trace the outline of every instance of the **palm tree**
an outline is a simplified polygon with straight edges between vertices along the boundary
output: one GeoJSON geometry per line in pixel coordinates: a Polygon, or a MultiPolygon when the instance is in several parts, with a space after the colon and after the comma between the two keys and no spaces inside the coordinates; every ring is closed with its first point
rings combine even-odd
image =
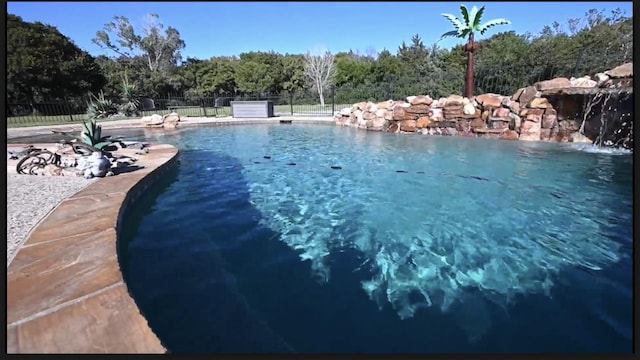
{"type": "Polygon", "coordinates": [[[465,47],[467,54],[467,62],[465,82],[465,97],[470,98],[473,96],[474,81],[474,52],[477,48],[477,44],[474,40],[474,35],[477,31],[482,35],[490,28],[497,25],[507,25],[511,22],[503,18],[491,20],[481,24],[481,20],[485,9],[484,5],[479,8],[473,6],[470,13],[465,5],[461,5],[460,8],[462,15],[462,19],[458,19],[457,17],[451,14],[440,14],[451,22],[456,29],[445,33],[441,37],[441,39],[448,37],[455,37],[463,39],[468,36],[468,41],[465,47]]]}

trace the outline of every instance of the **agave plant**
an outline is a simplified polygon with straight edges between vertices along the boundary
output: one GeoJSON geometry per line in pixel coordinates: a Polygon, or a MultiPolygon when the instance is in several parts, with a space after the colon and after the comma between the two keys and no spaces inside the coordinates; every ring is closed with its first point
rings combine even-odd
{"type": "Polygon", "coordinates": [[[140,104],[137,94],[137,90],[135,84],[129,84],[126,78],[125,78],[122,85],[121,92],[121,99],[120,112],[126,116],[130,116],[135,114],[139,114],[140,104]]]}
{"type": "Polygon", "coordinates": [[[98,97],[90,93],[90,101],[87,108],[87,115],[93,119],[106,118],[110,115],[117,113],[117,109],[111,100],[105,99],[103,91],[99,91],[98,97]]]}
{"type": "Polygon", "coordinates": [[[83,129],[80,135],[80,141],[95,148],[100,150],[109,151],[115,147],[112,146],[116,143],[120,143],[122,147],[122,142],[118,139],[114,139],[110,136],[102,136],[101,129],[102,131],[101,125],[97,124],[96,118],[92,118],[83,122],[83,129]]]}
{"type": "Polygon", "coordinates": [[[455,16],[451,14],[440,14],[451,22],[456,29],[445,33],[440,38],[452,37],[463,38],[468,37],[468,41],[465,47],[467,54],[467,60],[465,88],[465,96],[469,98],[473,97],[474,79],[474,71],[473,67],[474,61],[474,52],[477,47],[474,39],[474,35],[477,31],[482,35],[493,26],[510,24],[510,21],[500,18],[481,23],[482,17],[484,13],[485,7],[483,6],[479,8],[473,6],[470,13],[465,5],[461,5],[460,8],[462,15],[462,19],[459,19],[455,16]]]}

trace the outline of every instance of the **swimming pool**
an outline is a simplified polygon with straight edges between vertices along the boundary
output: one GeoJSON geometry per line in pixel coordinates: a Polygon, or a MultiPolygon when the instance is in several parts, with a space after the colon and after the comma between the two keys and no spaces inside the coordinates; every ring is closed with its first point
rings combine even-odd
{"type": "Polygon", "coordinates": [[[171,352],[301,352],[305,353],[394,352],[402,353],[477,352],[545,353],[550,352],[630,352],[632,347],[632,155],[563,144],[378,133],[328,126],[292,125],[255,125],[186,129],[162,139],[181,148],[178,166],[130,211],[120,242],[120,262],[130,291],[154,331],[171,352]]]}

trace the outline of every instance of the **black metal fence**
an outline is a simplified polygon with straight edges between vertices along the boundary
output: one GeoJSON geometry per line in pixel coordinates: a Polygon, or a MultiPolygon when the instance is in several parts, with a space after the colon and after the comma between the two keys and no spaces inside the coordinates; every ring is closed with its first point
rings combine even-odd
{"type": "MultiPolygon", "coordinates": [[[[129,118],[138,118],[156,113],[163,115],[174,111],[183,116],[224,117],[231,116],[230,102],[236,100],[269,100],[273,102],[276,116],[322,117],[330,117],[344,107],[349,107],[356,102],[367,101],[401,100],[413,95],[426,94],[434,98],[463,93],[464,83],[464,69],[444,71],[434,75],[421,78],[395,78],[389,75],[384,83],[331,87],[324,95],[324,104],[321,104],[319,95],[309,90],[271,94],[244,95],[232,94],[209,94],[202,96],[183,94],[158,98],[140,98],[140,111],[134,114],[130,114],[129,118]]],[[[511,96],[519,88],[529,86],[535,82],[561,76],[569,77],[589,74],[594,67],[591,63],[586,65],[579,55],[573,64],[562,66],[551,63],[497,65],[478,63],[475,69],[475,94],[494,93],[511,96]]],[[[7,127],[77,123],[87,118],[86,112],[90,99],[86,97],[34,103],[9,103],[7,107],[7,127]]],[[[613,67],[631,60],[626,58],[614,58],[604,55],[600,67],[613,67]]],[[[107,119],[124,119],[128,117],[118,115],[107,119]]],[[[120,99],[110,99],[114,104],[118,104],[120,99]]]]}

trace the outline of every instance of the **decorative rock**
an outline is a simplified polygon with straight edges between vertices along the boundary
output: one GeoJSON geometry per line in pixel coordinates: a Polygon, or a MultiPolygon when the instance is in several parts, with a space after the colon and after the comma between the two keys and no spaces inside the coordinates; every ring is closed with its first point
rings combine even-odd
{"type": "Polygon", "coordinates": [[[390,121],[393,119],[393,111],[391,110],[385,110],[385,111],[383,116],[385,120],[390,121]]]}
{"type": "Polygon", "coordinates": [[[572,87],[579,88],[589,88],[596,87],[598,83],[596,81],[592,80],[591,80],[589,76],[583,76],[585,77],[575,78],[571,78],[570,80],[572,87]]]}
{"type": "Polygon", "coordinates": [[[413,101],[417,96],[409,96],[407,97],[406,98],[406,102],[410,103],[408,104],[414,104],[412,103],[413,101]]]}
{"type": "Polygon", "coordinates": [[[490,114],[490,111],[488,110],[486,110],[481,113],[481,118],[483,121],[487,121],[490,114]]]}
{"type": "Polygon", "coordinates": [[[476,119],[471,120],[469,124],[470,128],[475,129],[481,128],[485,128],[487,127],[485,121],[481,120],[483,119],[476,118],[476,119]]]}
{"type": "Polygon", "coordinates": [[[428,126],[431,122],[431,119],[427,116],[422,116],[417,120],[416,125],[417,128],[424,128],[428,126]]]}
{"type": "Polygon", "coordinates": [[[540,124],[532,121],[525,120],[522,124],[520,129],[520,133],[519,140],[526,141],[540,141],[540,132],[541,128],[540,124]]]}
{"type": "Polygon", "coordinates": [[[542,118],[542,128],[545,129],[550,129],[557,126],[558,124],[556,115],[543,115],[542,118]]]}
{"type": "Polygon", "coordinates": [[[388,101],[381,102],[377,104],[377,108],[380,109],[386,109],[384,110],[391,109],[394,105],[394,101],[392,100],[386,100],[388,101]]]}
{"type": "Polygon", "coordinates": [[[534,86],[530,86],[528,87],[523,89],[523,90],[517,100],[520,104],[521,107],[525,107],[535,98],[539,96],[539,91],[534,86]]]}
{"type": "Polygon", "coordinates": [[[519,130],[521,126],[521,117],[516,114],[512,113],[509,114],[510,122],[510,129],[512,130],[519,131],[519,130]]]}
{"type": "Polygon", "coordinates": [[[492,113],[492,117],[497,118],[508,118],[510,111],[508,108],[504,108],[500,107],[502,108],[495,108],[492,113]]]}
{"type": "Polygon", "coordinates": [[[452,95],[447,98],[446,99],[446,105],[444,106],[460,106],[462,109],[463,103],[463,97],[459,95],[452,95]]]}
{"type": "Polygon", "coordinates": [[[355,103],[352,108],[354,110],[365,110],[366,106],[367,106],[367,102],[358,102],[360,103],[355,103]]]}
{"type": "Polygon", "coordinates": [[[511,96],[511,100],[514,101],[519,101],[521,94],[524,92],[525,88],[520,88],[511,96]]]}
{"type": "Polygon", "coordinates": [[[409,107],[405,109],[406,113],[413,114],[423,114],[427,115],[431,113],[431,108],[427,105],[422,104],[420,105],[412,105],[409,107]]]}
{"type": "Polygon", "coordinates": [[[405,110],[406,108],[402,106],[395,106],[393,109],[392,116],[393,120],[402,120],[399,118],[406,116],[406,112],[405,110]]]}
{"type": "Polygon", "coordinates": [[[170,113],[172,114],[165,115],[163,119],[163,127],[166,129],[174,129],[178,127],[180,120],[180,116],[176,113],[170,113]]]}
{"type": "Polygon", "coordinates": [[[499,134],[498,138],[503,140],[507,140],[511,141],[518,140],[519,136],[519,135],[516,131],[510,130],[506,130],[499,134]]]}
{"type": "Polygon", "coordinates": [[[407,101],[412,105],[424,105],[429,106],[433,103],[433,99],[431,97],[427,96],[420,95],[418,96],[414,96],[413,99],[409,100],[410,97],[407,98],[407,101]]]}
{"type": "Polygon", "coordinates": [[[549,80],[541,81],[534,84],[536,90],[541,91],[545,91],[550,90],[568,88],[572,86],[570,80],[564,77],[559,77],[549,80]]]}
{"type": "Polygon", "coordinates": [[[371,121],[371,127],[370,125],[371,130],[380,131],[387,127],[388,122],[383,118],[381,117],[377,117],[372,120],[371,121]]]}
{"type": "Polygon", "coordinates": [[[431,111],[431,116],[430,116],[433,121],[440,121],[444,119],[443,109],[441,108],[432,108],[431,111]]]}
{"type": "Polygon", "coordinates": [[[163,117],[162,116],[157,114],[152,114],[154,115],[142,117],[141,121],[146,124],[145,125],[149,126],[162,125],[163,121],[163,117]]]}
{"type": "Polygon", "coordinates": [[[399,127],[398,123],[393,123],[387,128],[387,132],[391,133],[395,133],[399,132],[399,127]]]}
{"type": "Polygon", "coordinates": [[[600,87],[605,83],[610,80],[610,77],[607,75],[603,73],[598,73],[594,75],[595,81],[597,82],[597,86],[600,87]]]}
{"type": "Polygon", "coordinates": [[[439,98],[437,104],[436,102],[436,107],[440,108],[444,108],[447,104],[447,98],[439,98]]]}
{"type": "Polygon", "coordinates": [[[78,164],[78,170],[83,171],[85,178],[102,177],[106,176],[111,166],[111,163],[107,157],[102,154],[102,152],[96,151],[89,156],[85,157],[79,159],[78,164]]]}
{"type": "Polygon", "coordinates": [[[371,120],[375,118],[376,116],[376,114],[372,112],[368,111],[364,111],[362,114],[362,118],[365,120],[371,120]]]}
{"type": "Polygon", "coordinates": [[[525,118],[528,122],[529,121],[537,123],[541,123],[542,121],[542,114],[528,113],[527,114],[525,118]]]}
{"type": "Polygon", "coordinates": [[[405,120],[400,123],[400,129],[401,131],[410,132],[415,132],[416,130],[416,125],[417,121],[415,120],[405,120]]]}
{"type": "Polygon", "coordinates": [[[616,67],[610,70],[604,72],[604,74],[609,76],[611,78],[622,78],[633,77],[633,64],[634,63],[630,62],[616,67]]]}
{"type": "Polygon", "coordinates": [[[492,118],[490,117],[488,121],[489,127],[489,128],[494,129],[505,129],[509,128],[510,119],[498,118],[492,118]]]}
{"type": "Polygon", "coordinates": [[[558,125],[560,129],[565,131],[568,132],[573,132],[578,131],[580,127],[580,123],[577,122],[579,121],[573,120],[561,120],[563,121],[559,121],[558,125]]]}
{"type": "Polygon", "coordinates": [[[542,109],[544,109],[552,107],[552,106],[546,98],[534,98],[528,105],[529,108],[542,109]]]}
{"type": "Polygon", "coordinates": [[[448,127],[443,130],[443,135],[454,136],[458,135],[458,132],[456,128],[450,127],[448,127]]]}
{"type": "Polygon", "coordinates": [[[592,143],[592,142],[589,138],[584,135],[579,133],[580,132],[576,132],[572,134],[569,137],[570,142],[579,143],[592,143]]]}
{"type": "Polygon", "coordinates": [[[377,109],[377,104],[376,104],[372,102],[367,102],[367,104],[365,108],[367,111],[375,113],[376,112],[378,108],[377,109]]]}
{"type": "Polygon", "coordinates": [[[503,97],[501,95],[490,93],[485,94],[479,95],[475,97],[475,100],[485,108],[496,108],[501,107],[501,105],[503,97]]]}
{"type": "Polygon", "coordinates": [[[521,110],[520,103],[515,101],[511,101],[509,107],[509,108],[513,113],[518,114],[520,111],[521,110]]]}
{"type": "Polygon", "coordinates": [[[474,105],[470,103],[469,103],[463,106],[463,114],[468,115],[473,115],[476,113],[476,109],[474,105]]]}
{"type": "Polygon", "coordinates": [[[551,129],[549,128],[541,128],[540,133],[540,140],[543,141],[550,141],[551,139],[551,129]]]}
{"type": "Polygon", "coordinates": [[[339,114],[342,116],[349,116],[351,113],[351,108],[344,108],[340,110],[339,114]]]}
{"type": "Polygon", "coordinates": [[[520,116],[535,115],[542,115],[544,114],[546,109],[536,108],[528,108],[530,109],[525,109],[520,112],[520,116]]]}

